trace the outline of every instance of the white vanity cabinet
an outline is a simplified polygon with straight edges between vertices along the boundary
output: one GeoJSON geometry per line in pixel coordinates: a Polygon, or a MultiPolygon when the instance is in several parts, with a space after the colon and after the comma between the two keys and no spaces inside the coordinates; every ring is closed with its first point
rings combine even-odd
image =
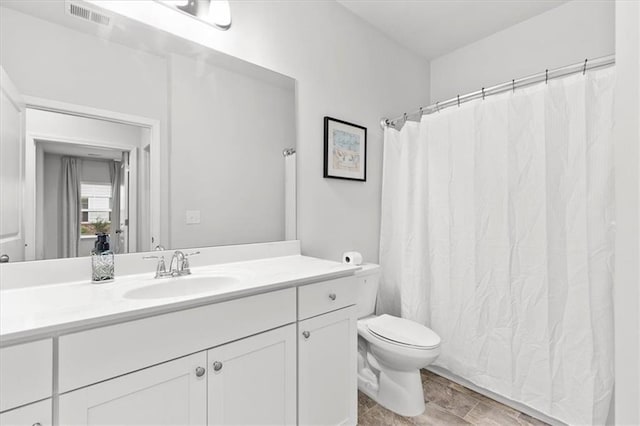
{"type": "Polygon", "coordinates": [[[292,425],[296,424],[296,324],[285,326],[191,355],[167,362],[60,395],[59,400],[59,425],[141,425],[145,424],[162,425],[230,425],[269,424],[292,425]]]}
{"type": "Polygon", "coordinates": [[[202,425],[206,425],[207,407],[206,396],[207,392],[206,353],[205,351],[167,362],[65,394],[59,396],[59,425],[67,425],[202,425]]]}
{"type": "Polygon", "coordinates": [[[296,324],[283,327],[211,349],[207,352],[208,366],[208,425],[294,425],[296,421],[296,324]]]}
{"type": "Polygon", "coordinates": [[[298,290],[299,317],[298,330],[298,421],[300,425],[355,425],[357,421],[357,315],[355,306],[356,296],[355,278],[349,277],[301,287],[298,290]]]}
{"type": "Polygon", "coordinates": [[[88,330],[62,336],[59,340],[59,420],[61,425],[113,425],[117,424],[192,425],[206,425],[208,416],[214,422],[243,424],[253,410],[254,419],[268,418],[283,424],[295,417],[295,347],[296,289],[289,288],[88,330]],[[248,395],[256,395],[256,406],[241,405],[248,395]]]}
{"type": "Polygon", "coordinates": [[[53,356],[52,339],[46,339],[28,343],[5,347],[0,349],[0,412],[50,397],[53,389],[53,356]]]}
{"type": "Polygon", "coordinates": [[[0,348],[0,426],[19,425],[201,425],[355,425],[357,421],[357,381],[356,278],[348,276],[305,284],[293,284],[215,301],[169,307],[155,315],[153,311],[94,326],[89,323],[53,333],[53,337],[0,348]]]}
{"type": "Polygon", "coordinates": [[[0,426],[52,426],[52,403],[51,398],[41,401],[0,413],[0,426]]]}
{"type": "Polygon", "coordinates": [[[294,287],[178,311],[66,335],[59,338],[58,361],[59,371],[58,386],[61,393],[167,361],[291,323],[296,322],[296,292],[294,287]]]}

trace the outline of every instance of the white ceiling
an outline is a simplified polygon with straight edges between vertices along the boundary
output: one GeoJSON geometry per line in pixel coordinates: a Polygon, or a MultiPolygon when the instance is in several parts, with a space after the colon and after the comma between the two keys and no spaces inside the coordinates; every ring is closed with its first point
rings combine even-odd
{"type": "Polygon", "coordinates": [[[569,0],[336,0],[341,4],[403,46],[429,60],[452,51],[563,4],[569,0]]]}

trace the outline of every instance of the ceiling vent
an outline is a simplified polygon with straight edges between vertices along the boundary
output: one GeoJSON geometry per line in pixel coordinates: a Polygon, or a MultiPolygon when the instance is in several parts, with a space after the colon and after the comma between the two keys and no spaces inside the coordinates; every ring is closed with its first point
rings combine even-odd
{"type": "Polygon", "coordinates": [[[71,1],[67,0],[65,3],[66,13],[77,18],[92,22],[104,26],[109,26],[111,21],[110,17],[91,8],[84,4],[75,1],[71,1]]]}

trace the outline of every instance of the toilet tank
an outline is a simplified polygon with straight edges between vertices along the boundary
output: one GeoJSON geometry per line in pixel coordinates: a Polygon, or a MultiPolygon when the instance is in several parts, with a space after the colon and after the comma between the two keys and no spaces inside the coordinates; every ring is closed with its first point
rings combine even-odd
{"type": "Polygon", "coordinates": [[[358,318],[362,318],[371,315],[375,314],[376,302],[378,291],[380,275],[380,266],[376,264],[363,264],[361,270],[356,272],[355,275],[358,285],[356,306],[358,318]]]}

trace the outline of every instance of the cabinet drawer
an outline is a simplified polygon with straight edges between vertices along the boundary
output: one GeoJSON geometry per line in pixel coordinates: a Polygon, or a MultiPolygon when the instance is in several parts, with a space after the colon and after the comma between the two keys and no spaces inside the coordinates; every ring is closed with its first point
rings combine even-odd
{"type": "Polygon", "coordinates": [[[59,340],[59,389],[61,393],[163,362],[287,324],[296,321],[295,288],[282,290],[170,313],[62,336],[59,340]]]}
{"type": "Polygon", "coordinates": [[[303,319],[311,317],[352,305],[356,304],[357,289],[356,278],[352,276],[298,287],[298,319],[303,319]]]}
{"type": "Polygon", "coordinates": [[[52,426],[52,404],[51,399],[46,399],[46,400],[31,404],[5,412],[0,414],[0,426],[31,426],[37,424],[43,426],[52,426]]]}
{"type": "Polygon", "coordinates": [[[0,412],[25,404],[50,397],[52,393],[52,339],[38,341],[0,349],[0,412]]]}

